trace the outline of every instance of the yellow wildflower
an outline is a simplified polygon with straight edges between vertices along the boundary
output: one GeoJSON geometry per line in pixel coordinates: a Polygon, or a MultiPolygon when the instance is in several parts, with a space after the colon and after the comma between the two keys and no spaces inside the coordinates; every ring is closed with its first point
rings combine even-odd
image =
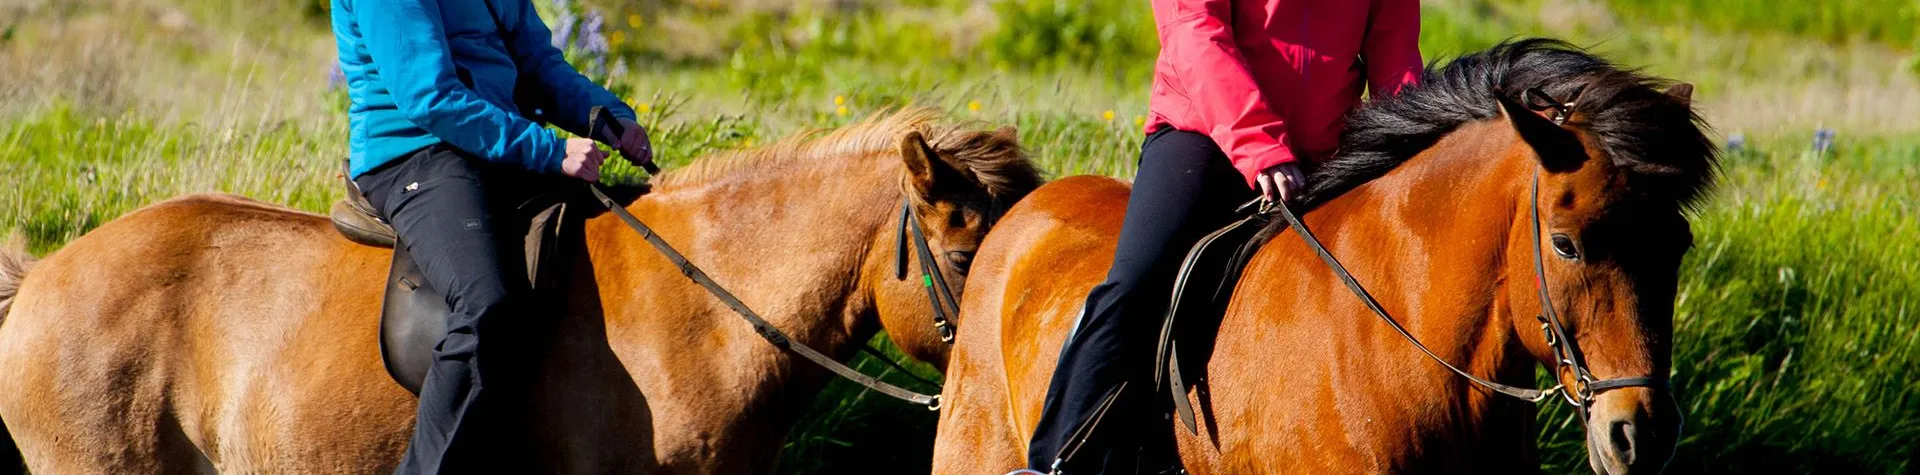
{"type": "Polygon", "coordinates": [[[841,116],[847,116],[849,112],[846,106],[839,106],[836,110],[836,115],[841,116]]]}
{"type": "Polygon", "coordinates": [[[623,31],[613,31],[608,37],[609,46],[617,47],[624,43],[626,39],[626,33],[623,31]]]}
{"type": "Polygon", "coordinates": [[[1110,122],[1114,120],[1115,116],[1115,112],[1110,109],[1102,112],[1102,118],[1106,121],[1110,122]]]}
{"type": "Polygon", "coordinates": [[[844,105],[846,101],[845,95],[836,95],[833,99],[833,103],[837,106],[844,105]]]}
{"type": "Polygon", "coordinates": [[[639,14],[635,13],[636,14],[630,14],[627,18],[627,24],[632,28],[639,28],[642,24],[642,19],[639,14]]]}
{"type": "Polygon", "coordinates": [[[649,113],[652,111],[652,107],[650,103],[640,103],[637,107],[637,111],[641,113],[649,113]]]}
{"type": "Polygon", "coordinates": [[[980,103],[976,100],[971,100],[967,105],[967,109],[972,112],[978,112],[982,107],[980,103]]]}
{"type": "Polygon", "coordinates": [[[1135,116],[1134,123],[1136,127],[1143,127],[1145,124],[1146,118],[1143,116],[1135,116]]]}

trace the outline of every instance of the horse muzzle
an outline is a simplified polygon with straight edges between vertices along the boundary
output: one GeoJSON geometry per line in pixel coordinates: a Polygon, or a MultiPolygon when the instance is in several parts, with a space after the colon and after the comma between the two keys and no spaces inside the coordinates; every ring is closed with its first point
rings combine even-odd
{"type": "Polygon", "coordinates": [[[1655,474],[1661,472],[1672,458],[1682,427],[1682,417],[1676,402],[1669,391],[1635,387],[1607,391],[1594,396],[1587,422],[1587,443],[1591,468],[1599,475],[1655,474]]]}

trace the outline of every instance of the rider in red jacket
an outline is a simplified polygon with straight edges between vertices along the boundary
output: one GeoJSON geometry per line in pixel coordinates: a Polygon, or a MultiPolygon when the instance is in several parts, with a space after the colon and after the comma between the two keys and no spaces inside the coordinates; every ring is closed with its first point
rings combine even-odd
{"type": "MultiPolygon", "coordinates": [[[[1363,92],[1388,96],[1420,79],[1423,69],[1418,44],[1420,0],[1152,0],[1161,46],[1156,66],[1140,163],[1109,275],[1089,295],[1082,315],[1062,351],[1028,455],[1030,468],[1057,473],[1133,473],[1135,463],[1160,464],[1171,455],[1171,429],[1163,418],[1128,415],[1159,407],[1142,405],[1156,392],[1145,383],[1133,384],[1115,414],[1093,432],[1070,460],[1061,460],[1071,434],[1121,381],[1151,381],[1154,337],[1167,306],[1171,282],[1181,257],[1200,236],[1235,219],[1233,207],[1256,196],[1284,203],[1306,185],[1301,163],[1327,159],[1337,147],[1346,114],[1360,102],[1363,92]]],[[[1164,466],[1144,466],[1148,474],[1164,466]]]]}

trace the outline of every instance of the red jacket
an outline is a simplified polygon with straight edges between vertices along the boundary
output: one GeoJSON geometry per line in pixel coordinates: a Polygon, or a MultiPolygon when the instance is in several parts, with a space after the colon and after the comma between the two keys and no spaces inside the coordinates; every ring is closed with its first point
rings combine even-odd
{"type": "Polygon", "coordinates": [[[1417,43],[1419,31],[1419,0],[1152,0],[1161,45],[1150,99],[1147,132],[1166,126],[1210,135],[1253,187],[1255,174],[1269,167],[1301,159],[1323,160],[1334,152],[1344,125],[1344,115],[1359,103],[1364,87],[1377,95],[1389,95],[1418,80],[1423,66],[1417,43]]]}

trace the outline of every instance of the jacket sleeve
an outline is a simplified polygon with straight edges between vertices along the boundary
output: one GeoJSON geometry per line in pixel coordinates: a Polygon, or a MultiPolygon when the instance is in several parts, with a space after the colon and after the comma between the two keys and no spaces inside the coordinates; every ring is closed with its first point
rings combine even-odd
{"type": "Polygon", "coordinates": [[[564,58],[564,54],[550,43],[552,33],[539,16],[530,0],[509,0],[519,6],[518,22],[510,37],[513,43],[509,48],[523,79],[531,78],[542,87],[536,88],[547,93],[555,110],[547,111],[546,115],[556,125],[578,136],[588,137],[587,124],[592,106],[606,106],[617,117],[634,120],[638,117],[632,108],[606,89],[586,78],[564,58]]]}
{"type": "Polygon", "coordinates": [[[1402,87],[1416,83],[1421,79],[1424,69],[1418,43],[1420,28],[1419,0],[1374,0],[1370,23],[1362,49],[1362,56],[1366,65],[1369,94],[1375,96],[1390,96],[1396,94],[1402,87]]]}
{"type": "Polygon", "coordinates": [[[1231,22],[1231,0],[1155,0],[1155,7],[1162,38],[1162,56],[1172,58],[1171,64],[1201,123],[1198,127],[1218,144],[1237,169],[1246,177],[1249,187],[1255,186],[1255,176],[1262,170],[1276,165],[1296,161],[1296,156],[1288,146],[1285,121],[1269,107],[1270,99],[1262,94],[1235,42],[1231,22]]]}
{"type": "Polygon", "coordinates": [[[369,55],[398,107],[410,121],[448,144],[491,161],[518,164],[529,170],[558,173],[564,153],[564,145],[554,133],[512,112],[485,101],[459,79],[445,35],[439,4],[433,0],[383,0],[357,3],[353,13],[361,30],[369,55]]]}

